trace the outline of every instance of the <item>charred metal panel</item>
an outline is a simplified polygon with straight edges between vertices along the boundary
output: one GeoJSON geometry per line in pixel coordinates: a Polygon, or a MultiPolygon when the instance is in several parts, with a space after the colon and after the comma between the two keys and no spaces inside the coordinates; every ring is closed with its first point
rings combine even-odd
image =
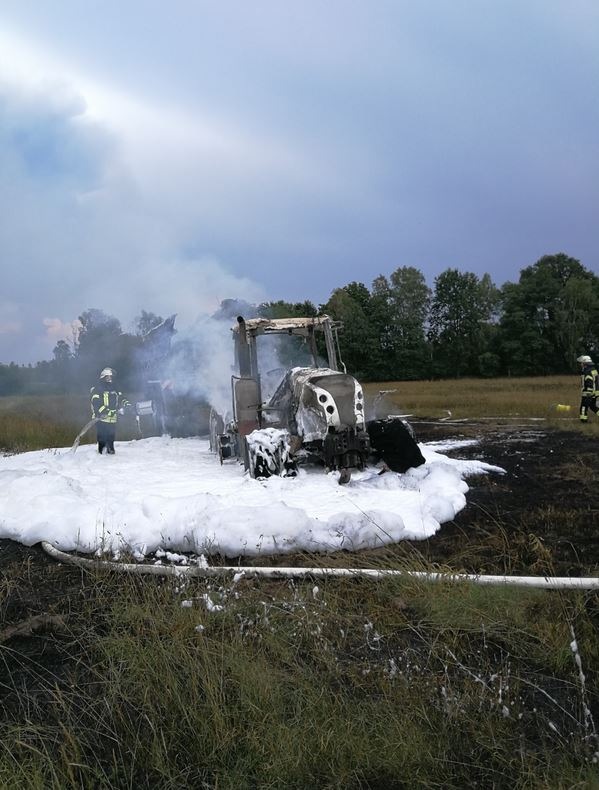
{"type": "Polygon", "coordinates": [[[310,379],[310,383],[330,393],[332,403],[322,401],[321,408],[325,411],[335,406],[339,414],[339,420],[342,425],[351,426],[355,426],[356,422],[355,403],[354,405],[355,381],[351,376],[340,373],[336,375],[316,376],[310,379]]]}
{"type": "Polygon", "coordinates": [[[329,368],[335,370],[339,370],[337,359],[333,334],[333,326],[331,321],[327,320],[323,325],[325,341],[328,359],[329,368]]]}
{"type": "Polygon", "coordinates": [[[234,416],[238,429],[239,435],[244,436],[256,429],[260,427],[260,410],[259,389],[257,381],[251,378],[239,378],[233,377],[233,394],[234,416]]]}

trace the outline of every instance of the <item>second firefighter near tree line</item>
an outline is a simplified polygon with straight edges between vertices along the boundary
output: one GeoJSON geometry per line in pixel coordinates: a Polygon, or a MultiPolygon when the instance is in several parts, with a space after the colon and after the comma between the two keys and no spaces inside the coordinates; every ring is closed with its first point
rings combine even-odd
{"type": "Polygon", "coordinates": [[[579,413],[579,418],[582,423],[588,422],[588,411],[592,411],[596,416],[599,411],[597,404],[597,398],[599,395],[599,374],[596,366],[592,358],[588,355],[581,355],[577,359],[581,369],[581,401],[579,413]]]}

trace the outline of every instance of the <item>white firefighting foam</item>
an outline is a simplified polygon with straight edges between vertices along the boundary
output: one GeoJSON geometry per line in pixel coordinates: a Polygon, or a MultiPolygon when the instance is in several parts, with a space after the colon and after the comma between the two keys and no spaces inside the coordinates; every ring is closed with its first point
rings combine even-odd
{"type": "Polygon", "coordinates": [[[466,505],[467,476],[502,470],[479,461],[456,460],[438,453],[442,446],[419,445],[428,463],[401,475],[371,467],[353,474],[350,484],[340,487],[337,473],[325,474],[322,470],[303,468],[295,478],[273,477],[263,481],[251,479],[236,460],[219,464],[205,440],[159,437],[130,442],[117,442],[115,456],[100,456],[94,445],[81,446],[75,454],[68,449],[38,451],[0,458],[0,536],[31,545],[45,539],[62,550],[121,552],[126,549],[141,557],[158,549],[230,556],[269,554],[305,550],[312,551],[355,550],[397,542],[403,539],[424,539],[434,534],[442,523],[452,519],[466,505]]]}

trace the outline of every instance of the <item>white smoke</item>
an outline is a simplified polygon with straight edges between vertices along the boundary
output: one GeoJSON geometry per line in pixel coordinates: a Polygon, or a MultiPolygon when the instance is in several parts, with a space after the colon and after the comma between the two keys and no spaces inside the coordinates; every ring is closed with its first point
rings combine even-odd
{"type": "Polygon", "coordinates": [[[231,408],[231,378],[236,372],[234,362],[234,349],[231,328],[231,321],[202,316],[191,326],[178,334],[165,369],[166,375],[173,383],[173,389],[178,394],[189,395],[197,399],[203,400],[223,416],[229,415],[231,408]]]}
{"type": "MultiPolygon", "coordinates": [[[[171,352],[164,368],[164,375],[172,384],[173,391],[180,395],[186,395],[205,402],[226,419],[232,415],[232,377],[239,374],[235,354],[233,328],[237,323],[235,319],[202,315],[190,326],[178,331],[172,343],[171,352]]],[[[267,402],[283,379],[287,370],[292,367],[314,365],[307,343],[300,338],[283,335],[263,335],[257,337],[257,354],[263,403],[267,402]]],[[[246,313],[245,318],[252,317],[246,313]]]]}
{"type": "MultiPolygon", "coordinates": [[[[193,324],[198,314],[212,314],[230,293],[243,293],[246,299],[261,301],[265,296],[264,289],[241,273],[230,272],[226,264],[203,249],[202,236],[207,224],[194,197],[182,191],[176,204],[166,205],[165,187],[150,190],[134,167],[126,141],[116,130],[89,114],[86,98],[68,83],[10,82],[0,78],[0,171],[5,177],[0,180],[0,214],[11,221],[0,222],[0,264],[2,268],[4,300],[0,302],[0,361],[36,361],[50,357],[56,340],[72,341],[74,321],[87,309],[96,307],[118,318],[126,327],[143,308],[164,315],[178,313],[179,329],[193,324]],[[193,214],[184,224],[175,220],[176,214],[193,214]]],[[[177,185],[169,182],[168,189],[173,191],[177,185]]]]}

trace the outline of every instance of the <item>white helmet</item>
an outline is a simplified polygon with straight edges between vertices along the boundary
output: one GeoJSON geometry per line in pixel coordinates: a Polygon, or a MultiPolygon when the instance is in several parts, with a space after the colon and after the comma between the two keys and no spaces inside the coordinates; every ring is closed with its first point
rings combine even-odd
{"type": "Polygon", "coordinates": [[[102,370],[100,374],[100,379],[102,379],[114,376],[114,372],[112,368],[107,367],[102,370]]]}
{"type": "Polygon", "coordinates": [[[582,355],[577,358],[577,362],[581,364],[593,364],[593,362],[592,358],[588,355],[582,355]]]}

